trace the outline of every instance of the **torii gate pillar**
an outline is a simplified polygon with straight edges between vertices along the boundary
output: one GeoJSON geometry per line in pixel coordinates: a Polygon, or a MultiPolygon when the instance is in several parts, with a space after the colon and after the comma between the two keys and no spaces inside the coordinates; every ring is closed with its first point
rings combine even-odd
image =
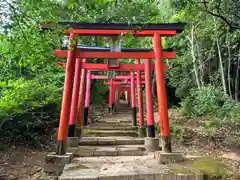
{"type": "Polygon", "coordinates": [[[154,35],[154,43],[155,61],[156,81],[157,90],[158,106],[160,130],[161,134],[162,144],[162,151],[165,152],[172,152],[171,142],[170,129],[168,114],[167,98],[165,85],[164,74],[164,68],[162,46],[161,38],[160,34],[156,33],[154,35]]]}
{"type": "Polygon", "coordinates": [[[69,124],[68,137],[75,137],[75,133],[77,113],[77,108],[79,96],[80,83],[81,73],[81,67],[82,61],[81,59],[77,59],[76,61],[75,70],[74,81],[73,90],[71,106],[70,119],[69,124]]]}
{"type": "Polygon", "coordinates": [[[71,103],[73,84],[76,58],[75,56],[77,45],[77,35],[73,33],[71,33],[69,39],[69,47],[67,59],[66,73],[65,77],[64,88],[62,104],[60,119],[58,133],[58,137],[56,154],[59,155],[64,155],[66,152],[66,143],[68,132],[68,128],[70,113],[71,103]]]}
{"type": "MultiPolygon", "coordinates": [[[[139,137],[146,137],[146,129],[144,123],[143,105],[142,93],[142,89],[141,74],[139,70],[137,73],[137,90],[138,102],[139,118],[139,122],[138,133],[139,137]]],[[[136,64],[141,64],[140,59],[136,59],[136,64]]]]}
{"type": "MultiPolygon", "coordinates": [[[[83,117],[84,101],[85,93],[86,85],[85,87],[86,77],[86,69],[82,69],[81,71],[81,75],[80,88],[79,93],[78,108],[77,119],[77,123],[76,134],[79,138],[82,137],[83,121],[83,117]]],[[[87,62],[87,59],[83,59],[82,61],[83,63],[87,62]]]]}
{"type": "Polygon", "coordinates": [[[85,102],[84,115],[84,126],[87,126],[89,122],[88,123],[89,108],[90,104],[90,100],[91,92],[90,94],[91,90],[91,71],[88,71],[87,74],[86,90],[85,102]]]}
{"type": "Polygon", "coordinates": [[[132,112],[132,125],[133,127],[137,127],[137,115],[136,102],[135,87],[135,81],[134,72],[131,72],[131,96],[132,112]]]}
{"type": "Polygon", "coordinates": [[[114,94],[113,87],[113,81],[111,78],[109,88],[109,101],[108,112],[111,113],[112,113],[113,109],[113,92],[114,94]]]}

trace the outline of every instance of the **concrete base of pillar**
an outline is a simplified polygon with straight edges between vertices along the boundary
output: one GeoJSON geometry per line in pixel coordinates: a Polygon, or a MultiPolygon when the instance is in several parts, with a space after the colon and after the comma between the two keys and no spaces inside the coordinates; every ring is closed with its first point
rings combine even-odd
{"type": "Polygon", "coordinates": [[[78,137],[68,137],[67,142],[67,147],[78,147],[79,139],[78,137]]]}
{"type": "Polygon", "coordinates": [[[163,153],[164,152],[171,153],[172,151],[171,140],[171,136],[160,136],[159,139],[160,140],[159,143],[162,148],[163,153]]]}
{"type": "Polygon", "coordinates": [[[154,158],[157,160],[158,164],[170,164],[179,162],[183,161],[183,154],[179,152],[168,153],[160,151],[154,153],[154,158]]]}
{"type": "Polygon", "coordinates": [[[57,175],[57,176],[61,174],[65,165],[69,163],[72,159],[73,158],[73,154],[71,153],[67,153],[64,155],[58,155],[54,152],[46,155],[44,160],[43,171],[46,173],[48,173],[52,174],[57,175]]]}
{"type": "Polygon", "coordinates": [[[154,137],[146,137],[145,140],[144,144],[145,146],[146,151],[149,152],[153,152],[158,151],[160,150],[159,143],[159,139],[154,137]]]}
{"type": "Polygon", "coordinates": [[[139,127],[138,130],[138,136],[141,137],[146,137],[146,128],[144,127],[139,127]]]}
{"type": "Polygon", "coordinates": [[[79,138],[82,138],[82,128],[77,126],[75,129],[75,136],[79,138]]]}

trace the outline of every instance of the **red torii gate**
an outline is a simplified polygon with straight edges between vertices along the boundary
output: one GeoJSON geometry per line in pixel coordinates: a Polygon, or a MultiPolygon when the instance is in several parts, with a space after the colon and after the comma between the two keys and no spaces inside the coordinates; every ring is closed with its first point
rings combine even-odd
{"type": "MultiPolygon", "coordinates": [[[[67,58],[65,83],[64,84],[64,89],[60,121],[58,133],[57,154],[62,155],[66,153],[65,144],[68,132],[68,128],[69,117],[76,117],[76,112],[72,114],[72,110],[77,108],[75,100],[78,99],[76,94],[78,94],[76,88],[78,84],[75,80],[79,79],[79,77],[74,78],[74,74],[79,76],[78,70],[82,69],[95,70],[102,70],[109,71],[107,70],[122,71],[131,71],[132,80],[134,83],[134,76],[133,71],[145,71],[146,91],[148,100],[147,100],[148,136],[151,137],[155,137],[154,121],[153,117],[151,89],[151,66],[150,59],[155,59],[156,82],[157,88],[158,107],[161,136],[163,144],[161,145],[164,152],[172,152],[168,114],[166,90],[164,80],[164,65],[162,61],[165,58],[175,58],[176,54],[171,52],[171,54],[163,52],[162,48],[161,37],[166,36],[175,36],[178,30],[180,33],[184,28],[184,24],[164,24],[136,25],[114,24],[98,24],[94,23],[90,24],[82,23],[73,23],[65,22],[59,24],[63,26],[68,25],[72,28],[65,30],[65,33],[69,34],[69,51],[55,51],[57,57],[67,58]],[[122,36],[127,34],[130,33],[134,36],[139,37],[153,37],[154,41],[154,52],[146,53],[135,52],[131,53],[123,52],[90,52],[92,53],[77,52],[77,36],[122,36]],[[114,68],[109,65],[111,64],[104,65],[84,63],[78,60],[76,62],[76,58],[78,59],[87,58],[85,59],[94,58],[105,58],[109,59],[113,58],[117,59],[124,58],[146,59],[144,67],[138,64],[134,65],[120,65],[114,68]],[[70,104],[71,106],[71,112],[72,116],[70,116],[70,104]],[[71,97],[73,101],[75,103],[71,103],[71,97]],[[145,28],[138,29],[142,26],[145,28]],[[74,83],[74,89],[72,92],[73,86],[74,83]]],[[[42,28],[52,28],[47,25],[43,25],[42,28]]],[[[134,94],[134,87],[133,89],[132,94],[134,94]]]]}
{"type": "MultiPolygon", "coordinates": [[[[117,90],[113,87],[115,87],[115,85],[126,84],[132,85],[132,82],[127,80],[130,80],[131,80],[132,76],[116,76],[115,75],[113,83],[112,81],[103,83],[106,85],[110,85],[109,105],[109,113],[112,112],[113,112],[114,106],[114,94],[117,92],[112,92],[117,90]],[[128,82],[123,82],[117,81],[115,80],[124,80],[128,82]],[[112,84],[112,88],[111,86],[112,84]]],[[[85,127],[88,123],[88,119],[90,100],[90,83],[92,79],[108,79],[108,77],[103,75],[96,75],[90,74],[90,70],[87,75],[87,80],[85,102],[84,115],[84,119],[83,123],[85,127]]],[[[133,105],[132,104],[133,112],[132,116],[133,122],[133,126],[134,126],[138,125],[135,123],[137,122],[136,117],[136,103],[133,101],[136,101],[132,99],[133,105]]],[[[74,131],[72,127],[74,124],[74,120],[73,122],[71,117],[70,119],[69,128],[69,134],[68,132],[69,137],[73,137],[74,135],[73,136],[74,131]]],[[[146,82],[141,80],[145,78],[145,76],[140,76],[135,78],[134,79],[133,85],[134,85],[138,83],[145,83],[146,82]],[[135,80],[137,80],[137,78],[141,78],[139,80],[139,82],[135,80]]],[[[144,123],[142,116],[143,118],[143,115],[141,115],[142,99],[141,94],[139,99],[140,115],[140,124],[145,124],[144,123]]],[[[66,63],[60,62],[57,63],[57,65],[63,66],[65,69],[66,67],[66,63]]],[[[144,134],[142,135],[143,137],[145,133],[141,132],[138,133],[140,134],[144,134]]],[[[135,92],[131,97],[134,98],[135,96],[135,92]]],[[[75,73],[79,73],[76,69],[75,73]]],[[[141,89],[137,91],[140,93],[141,89]]],[[[167,69],[167,66],[165,66],[165,69],[167,69]]],[[[72,110],[70,114],[74,113],[72,112],[72,110]]],[[[77,77],[76,74],[75,77],[77,77]]],[[[138,87],[141,88],[141,87],[142,86],[138,87]]],[[[142,126],[143,129],[143,125],[142,126]]]]}

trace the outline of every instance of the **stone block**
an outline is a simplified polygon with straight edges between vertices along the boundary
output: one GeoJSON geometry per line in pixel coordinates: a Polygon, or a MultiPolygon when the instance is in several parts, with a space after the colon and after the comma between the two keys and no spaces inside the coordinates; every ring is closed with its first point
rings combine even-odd
{"type": "Polygon", "coordinates": [[[78,147],[79,139],[78,137],[68,137],[67,142],[67,147],[78,147]]]}
{"type": "Polygon", "coordinates": [[[157,152],[155,152],[154,155],[155,159],[156,159],[158,164],[170,164],[179,162],[183,161],[183,154],[178,152],[168,153],[163,152],[159,151],[157,152]]]}
{"type": "Polygon", "coordinates": [[[135,144],[135,139],[133,138],[129,139],[131,138],[128,138],[124,139],[116,139],[116,144],[119,145],[126,145],[135,144]]]}
{"type": "Polygon", "coordinates": [[[145,151],[137,150],[139,151],[135,151],[134,154],[134,156],[141,156],[145,155],[145,151]]]}
{"type": "Polygon", "coordinates": [[[98,140],[96,139],[92,139],[94,138],[88,139],[82,138],[81,140],[80,138],[79,145],[87,146],[92,145],[97,145],[98,144],[98,140]]]}
{"type": "Polygon", "coordinates": [[[93,169],[83,165],[76,165],[71,167],[71,166],[66,165],[63,171],[63,172],[59,178],[59,180],[98,180],[100,173],[98,169],[93,169]]]}
{"type": "Polygon", "coordinates": [[[155,180],[154,177],[154,175],[152,174],[141,174],[137,176],[137,180],[155,180]]]}
{"type": "Polygon", "coordinates": [[[143,140],[145,140],[144,143],[145,147],[147,152],[153,152],[158,151],[160,150],[159,143],[159,139],[154,137],[153,138],[151,137],[147,137],[143,140]]]}
{"type": "Polygon", "coordinates": [[[144,138],[135,138],[135,144],[144,144],[144,138]]]}
{"type": "Polygon", "coordinates": [[[117,152],[116,147],[100,147],[102,148],[97,148],[94,152],[94,156],[117,156],[117,152]]]}
{"type": "Polygon", "coordinates": [[[50,173],[56,175],[60,175],[62,173],[63,169],[66,164],[70,163],[73,157],[73,154],[71,153],[67,153],[64,155],[57,155],[57,154],[53,152],[46,155],[44,159],[44,163],[43,168],[45,173],[50,173]]]}
{"type": "Polygon", "coordinates": [[[41,175],[37,177],[37,180],[58,180],[58,176],[52,176],[47,173],[42,173],[41,175]]]}
{"type": "Polygon", "coordinates": [[[146,128],[144,127],[139,127],[138,130],[138,137],[146,137],[146,128]]]}
{"type": "Polygon", "coordinates": [[[116,139],[100,139],[102,140],[98,140],[98,145],[116,145],[116,139]]]}
{"type": "Polygon", "coordinates": [[[176,180],[204,180],[202,175],[198,175],[192,174],[193,175],[189,174],[181,174],[177,175],[177,176],[176,180]]]}
{"type": "Polygon", "coordinates": [[[94,154],[94,152],[96,148],[91,148],[87,146],[86,147],[82,146],[81,147],[73,148],[68,148],[68,152],[71,152],[72,153],[74,157],[92,157],[94,154]]]}
{"type": "Polygon", "coordinates": [[[138,179],[137,175],[118,175],[114,176],[101,176],[100,175],[99,180],[114,180],[112,179],[117,180],[138,180],[138,179]]]}
{"type": "Polygon", "coordinates": [[[204,180],[205,179],[203,174],[198,174],[194,177],[196,177],[195,180],[204,180]]]}
{"type": "Polygon", "coordinates": [[[79,139],[82,138],[82,128],[77,126],[75,129],[75,136],[79,138],[79,139]]]}
{"type": "Polygon", "coordinates": [[[118,156],[138,156],[139,154],[139,156],[143,154],[142,150],[139,150],[135,148],[118,148],[117,152],[118,156]]]}
{"type": "Polygon", "coordinates": [[[176,176],[175,175],[167,174],[160,174],[158,173],[154,175],[154,180],[176,180],[176,176]]]}

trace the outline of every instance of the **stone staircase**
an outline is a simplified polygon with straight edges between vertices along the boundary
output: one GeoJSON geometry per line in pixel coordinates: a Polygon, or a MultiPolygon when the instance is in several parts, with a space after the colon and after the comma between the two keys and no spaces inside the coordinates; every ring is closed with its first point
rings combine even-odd
{"type": "Polygon", "coordinates": [[[180,174],[174,171],[179,169],[179,165],[165,165],[157,163],[154,153],[146,153],[144,146],[144,138],[138,138],[137,131],[132,128],[131,114],[131,110],[122,107],[118,112],[112,116],[108,116],[92,124],[83,130],[83,136],[79,141],[79,146],[74,148],[68,148],[68,152],[72,152],[74,157],[70,164],[66,164],[62,173],[58,178],[60,180],[203,180],[202,174],[197,171],[190,169],[184,170],[184,172],[192,172],[190,173],[180,174]]]}
{"type": "Polygon", "coordinates": [[[70,152],[72,152],[75,157],[89,157],[110,156],[135,156],[135,155],[139,156],[144,155],[145,150],[144,145],[144,139],[136,137],[138,136],[136,131],[132,128],[131,115],[129,115],[128,110],[123,109],[113,116],[109,116],[96,122],[92,124],[83,131],[83,136],[79,142],[79,147],[75,148],[70,148],[70,152]]]}

